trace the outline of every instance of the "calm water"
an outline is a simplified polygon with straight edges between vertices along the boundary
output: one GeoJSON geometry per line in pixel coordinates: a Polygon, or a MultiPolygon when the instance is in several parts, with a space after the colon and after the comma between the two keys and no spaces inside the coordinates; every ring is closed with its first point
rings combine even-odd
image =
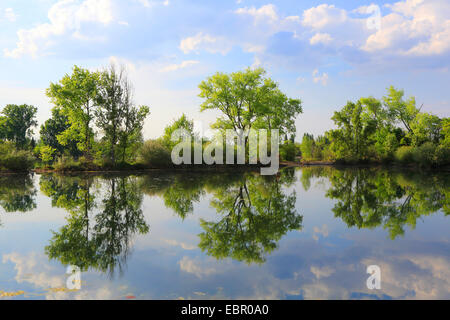
{"type": "Polygon", "coordinates": [[[449,205],[450,173],[425,174],[374,169],[350,169],[314,168],[285,170],[277,177],[262,177],[254,173],[238,174],[172,174],[154,173],[143,175],[99,176],[88,175],[78,176],[39,175],[0,177],[0,299],[347,299],[450,298],[450,209],[449,205]],[[366,269],[370,264],[381,267],[382,290],[368,290],[366,269]],[[71,292],[66,286],[68,265],[81,267],[81,290],[71,292]]]}

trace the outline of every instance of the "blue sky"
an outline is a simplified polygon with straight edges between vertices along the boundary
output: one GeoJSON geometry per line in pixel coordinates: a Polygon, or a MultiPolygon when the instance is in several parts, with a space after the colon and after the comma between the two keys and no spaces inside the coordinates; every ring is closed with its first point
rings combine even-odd
{"type": "Polygon", "coordinates": [[[319,134],[332,127],[331,115],[349,100],[371,95],[381,98],[390,84],[404,89],[407,95],[415,95],[419,105],[424,104],[423,110],[442,116],[449,116],[450,104],[449,84],[450,40],[450,3],[446,0],[363,1],[259,1],[239,0],[221,1],[197,0],[1,0],[0,8],[0,108],[9,103],[23,103],[34,104],[39,108],[38,119],[40,123],[50,116],[51,105],[45,95],[45,88],[52,82],[56,82],[75,65],[95,69],[108,65],[111,61],[126,65],[134,85],[136,103],[149,105],[152,113],[145,126],[146,138],[159,136],[167,123],[184,112],[190,117],[207,125],[218,115],[213,112],[199,113],[198,83],[216,71],[229,72],[240,70],[250,66],[262,66],[289,96],[302,99],[305,113],[297,119],[298,140],[304,132],[319,134]]]}

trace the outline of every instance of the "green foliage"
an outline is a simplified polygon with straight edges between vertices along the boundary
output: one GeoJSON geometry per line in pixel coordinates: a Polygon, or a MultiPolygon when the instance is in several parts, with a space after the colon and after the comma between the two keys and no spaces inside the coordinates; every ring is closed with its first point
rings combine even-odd
{"type": "Polygon", "coordinates": [[[123,69],[117,71],[113,65],[109,69],[104,71],[99,74],[100,79],[96,98],[97,108],[95,112],[97,126],[104,134],[105,148],[108,152],[110,160],[115,166],[119,159],[123,164],[133,154],[130,150],[136,144],[142,142],[142,130],[144,122],[149,113],[149,108],[146,106],[135,107],[133,103],[132,98],[131,86],[123,69]]]}
{"type": "Polygon", "coordinates": [[[286,140],[280,147],[280,156],[282,161],[294,161],[296,160],[297,150],[296,145],[292,142],[290,140],[286,140]]]}
{"type": "MultiPolygon", "coordinates": [[[[422,112],[416,106],[416,101],[413,96],[404,101],[404,92],[391,86],[388,90],[388,94],[380,101],[372,97],[362,98],[356,103],[349,102],[341,111],[335,113],[333,119],[338,129],[329,131],[326,135],[331,142],[330,149],[333,159],[351,161],[390,161],[394,159],[403,164],[413,163],[420,166],[430,166],[443,165],[448,162],[445,158],[448,154],[449,145],[446,139],[450,127],[447,120],[428,113],[422,112]],[[400,124],[403,128],[396,126],[400,124]]],[[[313,141],[305,141],[304,154],[311,157],[313,141]]]]}
{"type": "Polygon", "coordinates": [[[58,140],[61,145],[66,146],[74,140],[77,141],[78,149],[90,156],[94,137],[91,125],[97,94],[99,78],[99,74],[91,71],[74,66],[73,70],[71,75],[66,75],[57,83],[51,83],[49,88],[46,90],[47,95],[56,106],[61,108],[62,113],[69,119],[70,127],[58,135],[58,140]]]}
{"type": "Polygon", "coordinates": [[[400,162],[405,164],[407,163],[411,163],[413,160],[413,147],[409,146],[403,146],[399,148],[398,148],[395,154],[395,159],[400,162]]]}
{"type": "Polygon", "coordinates": [[[113,275],[118,268],[121,273],[126,263],[132,236],[136,234],[145,234],[149,232],[149,227],[145,221],[142,209],[142,193],[137,187],[137,179],[131,176],[125,177],[111,177],[107,179],[98,179],[94,181],[88,177],[65,177],[61,179],[54,176],[45,176],[41,182],[41,191],[52,198],[52,205],[68,210],[70,214],[67,219],[67,223],[56,232],[53,232],[53,236],[45,250],[49,258],[57,260],[64,264],[71,264],[79,266],[83,271],[93,269],[113,275]]]}
{"type": "Polygon", "coordinates": [[[0,206],[7,212],[20,212],[25,213],[33,210],[37,207],[36,200],[37,191],[33,183],[33,178],[31,174],[19,174],[21,175],[5,176],[0,176],[0,206]]]}
{"type": "Polygon", "coordinates": [[[363,115],[363,108],[362,104],[359,100],[357,103],[348,102],[346,106],[341,111],[335,112],[332,119],[338,127],[339,129],[330,131],[331,142],[331,148],[336,155],[338,159],[353,161],[366,160],[369,154],[368,141],[369,136],[374,132],[374,126],[372,121],[368,121],[363,115]]]}
{"type": "MultiPolygon", "coordinates": [[[[189,136],[194,140],[194,125],[193,121],[187,118],[184,113],[179,119],[174,120],[172,124],[168,126],[166,126],[164,130],[164,134],[161,138],[162,143],[168,150],[172,150],[175,145],[180,142],[172,141],[172,137],[175,131],[180,130],[185,130],[185,134],[189,136]]],[[[181,134],[180,139],[184,138],[181,134]]]]}
{"type": "Polygon", "coordinates": [[[33,168],[35,159],[33,155],[30,151],[24,150],[17,150],[12,142],[5,142],[0,144],[0,169],[6,170],[19,171],[27,171],[33,168]]]}
{"type": "Polygon", "coordinates": [[[171,166],[172,163],[171,158],[171,154],[169,150],[159,141],[155,140],[149,140],[144,143],[139,151],[139,162],[148,167],[164,167],[171,166]]]}
{"type": "Polygon", "coordinates": [[[0,116],[0,138],[14,142],[18,148],[24,149],[30,142],[33,132],[32,128],[38,125],[35,119],[37,108],[29,105],[14,105],[10,104],[3,109],[1,113],[4,116],[0,116]]]}
{"type": "Polygon", "coordinates": [[[233,129],[239,134],[251,129],[251,128],[266,129],[279,129],[281,135],[287,135],[295,132],[295,128],[294,121],[298,114],[302,112],[301,101],[297,99],[290,99],[278,89],[278,84],[271,79],[264,77],[266,72],[263,68],[251,69],[249,68],[244,71],[235,72],[230,74],[221,73],[217,73],[201,83],[199,87],[201,91],[199,96],[205,100],[201,105],[201,111],[210,110],[217,110],[221,112],[223,116],[219,118],[212,127],[223,130],[228,129],[233,129]]]}
{"type": "Polygon", "coordinates": [[[221,219],[217,222],[201,219],[200,224],[204,231],[199,235],[200,239],[199,247],[209,255],[219,259],[230,258],[248,263],[265,263],[265,256],[277,248],[277,242],[288,232],[294,230],[301,230],[303,217],[297,213],[295,208],[296,196],[295,192],[287,196],[282,190],[282,186],[288,183],[291,177],[284,177],[284,171],[279,179],[272,177],[265,177],[248,175],[234,183],[218,187],[213,193],[214,198],[211,202],[211,206],[216,209],[221,219]]]}
{"type": "Polygon", "coordinates": [[[78,149],[77,145],[77,141],[69,138],[65,139],[65,145],[61,144],[58,138],[66,132],[71,126],[68,118],[63,112],[61,108],[55,107],[52,111],[52,117],[49,119],[41,126],[40,133],[41,142],[47,146],[52,147],[57,155],[62,155],[63,153],[67,153],[73,157],[77,157],[81,155],[81,153],[78,149]]]}
{"type": "Polygon", "coordinates": [[[57,150],[50,146],[42,146],[40,147],[39,148],[39,154],[41,159],[43,163],[47,164],[51,163],[54,159],[54,156],[57,150]]]}
{"type": "Polygon", "coordinates": [[[316,140],[313,135],[308,134],[304,134],[300,148],[302,159],[307,161],[316,160],[328,160],[330,156],[329,153],[329,146],[330,142],[325,136],[319,136],[316,140]]]}

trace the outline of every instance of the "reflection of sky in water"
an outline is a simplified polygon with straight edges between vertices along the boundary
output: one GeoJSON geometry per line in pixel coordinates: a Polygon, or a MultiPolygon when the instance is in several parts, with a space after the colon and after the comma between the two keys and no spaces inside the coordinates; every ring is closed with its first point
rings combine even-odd
{"type": "MultiPolygon", "coordinates": [[[[43,250],[52,236],[50,229],[56,231],[64,225],[67,214],[64,209],[52,208],[50,199],[38,191],[37,198],[38,209],[25,213],[1,213],[0,241],[2,245],[0,251],[0,293],[24,291],[18,298],[51,299],[71,298],[92,299],[125,298],[129,296],[146,299],[206,299],[212,298],[251,299],[305,299],[425,298],[450,298],[450,240],[448,235],[450,220],[441,212],[418,218],[416,228],[405,227],[405,235],[391,241],[388,231],[380,227],[373,229],[350,228],[330,211],[336,201],[324,196],[330,183],[324,178],[312,178],[310,189],[306,192],[299,181],[284,191],[288,194],[295,189],[297,194],[296,205],[297,212],[303,216],[303,230],[288,232],[278,243],[278,248],[268,255],[266,263],[250,265],[229,259],[217,260],[201,251],[197,246],[199,242],[198,234],[202,232],[199,222],[200,218],[210,221],[217,221],[217,214],[210,206],[211,194],[205,193],[199,202],[194,203],[194,214],[189,215],[183,220],[165,206],[162,197],[144,195],[142,208],[151,232],[145,235],[134,235],[130,252],[123,275],[116,275],[111,279],[108,275],[91,270],[82,274],[83,288],[78,292],[64,292],[66,278],[65,267],[57,261],[49,261],[43,250]],[[382,274],[382,290],[368,290],[366,286],[366,267],[373,264],[380,265],[382,274]]],[[[35,177],[35,186],[39,185],[39,177],[35,177]]],[[[295,172],[299,178],[301,171],[295,172]]]]}

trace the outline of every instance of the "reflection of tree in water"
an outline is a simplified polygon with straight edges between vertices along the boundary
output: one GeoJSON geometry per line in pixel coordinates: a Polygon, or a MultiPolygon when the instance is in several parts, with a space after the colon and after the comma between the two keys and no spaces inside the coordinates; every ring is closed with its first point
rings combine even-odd
{"type": "Polygon", "coordinates": [[[173,210],[179,216],[184,219],[194,211],[194,203],[199,202],[201,198],[211,189],[221,185],[225,185],[239,178],[241,174],[237,173],[233,174],[225,173],[219,174],[191,173],[180,173],[164,174],[166,173],[150,174],[142,177],[141,184],[142,191],[151,196],[158,196],[163,198],[165,206],[173,210]]]}
{"type": "Polygon", "coordinates": [[[7,213],[18,212],[23,212],[23,213],[34,210],[37,206],[36,199],[37,190],[34,186],[33,180],[33,176],[29,174],[25,175],[3,176],[0,177],[0,205],[7,213]]]}
{"type": "Polygon", "coordinates": [[[282,189],[282,185],[291,184],[293,180],[292,170],[284,171],[279,177],[265,177],[250,174],[242,176],[240,180],[229,185],[217,187],[213,194],[214,198],[210,203],[223,218],[217,222],[201,220],[201,225],[204,230],[200,235],[200,242],[199,247],[213,257],[220,259],[229,257],[236,260],[248,263],[264,263],[266,255],[272,252],[277,246],[277,242],[288,232],[292,230],[301,230],[302,216],[297,214],[295,207],[296,197],[295,192],[287,196],[282,189]]]}
{"type": "Polygon", "coordinates": [[[183,219],[189,214],[193,212],[194,203],[199,202],[202,196],[209,192],[214,197],[210,204],[224,218],[217,223],[201,220],[201,225],[205,232],[200,235],[200,248],[216,258],[224,258],[228,257],[249,263],[255,262],[260,263],[265,262],[265,256],[276,248],[278,240],[289,231],[301,228],[302,217],[296,214],[295,207],[296,197],[294,193],[287,197],[283,192],[282,187],[292,186],[295,181],[295,170],[285,170],[277,177],[262,177],[258,175],[240,172],[207,173],[157,174],[144,176],[141,182],[141,186],[145,193],[152,196],[159,196],[163,198],[165,205],[173,210],[183,219]]]}
{"type": "Polygon", "coordinates": [[[104,179],[60,177],[50,176],[41,178],[41,190],[51,197],[54,205],[64,208],[70,212],[67,222],[59,231],[54,233],[53,237],[46,249],[49,258],[58,260],[62,263],[76,265],[83,270],[94,268],[103,272],[109,272],[112,276],[117,267],[122,271],[130,251],[130,242],[133,235],[137,233],[144,234],[148,232],[149,228],[145,221],[141,208],[142,200],[142,194],[139,189],[136,177],[109,177],[104,179]],[[99,209],[94,213],[95,208],[99,209]]]}
{"type": "Polygon", "coordinates": [[[304,186],[309,186],[311,177],[327,177],[332,185],[327,192],[327,197],[338,200],[333,209],[335,216],[341,218],[349,227],[370,228],[381,226],[388,230],[392,239],[404,234],[404,226],[407,225],[411,228],[415,228],[417,220],[421,217],[429,215],[442,209],[448,216],[449,210],[447,197],[449,190],[449,175],[444,173],[437,175],[426,173],[420,173],[389,171],[385,170],[356,168],[341,170],[329,168],[304,168],[302,172],[302,181],[304,186]]]}

